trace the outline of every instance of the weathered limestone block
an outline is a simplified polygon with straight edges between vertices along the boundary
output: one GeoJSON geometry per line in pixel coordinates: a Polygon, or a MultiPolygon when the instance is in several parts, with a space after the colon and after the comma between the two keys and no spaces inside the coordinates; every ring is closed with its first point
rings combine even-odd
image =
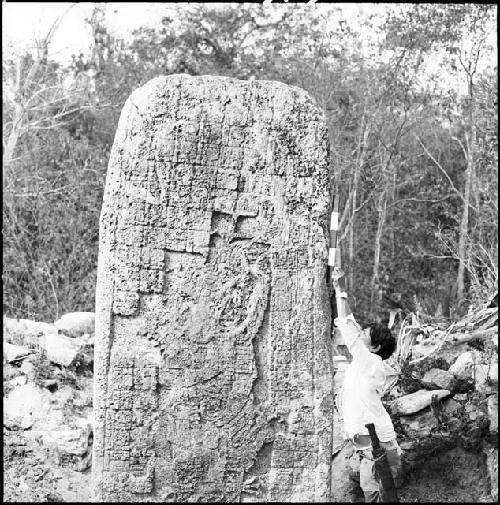
{"type": "Polygon", "coordinates": [[[391,408],[392,411],[400,415],[409,415],[420,411],[431,405],[433,396],[437,396],[438,400],[444,398],[450,395],[450,391],[441,389],[439,390],[420,390],[413,393],[402,396],[390,402],[391,408]]]}
{"type": "Polygon", "coordinates": [[[330,317],[326,280],[329,187],[327,130],[321,114],[305,91],[272,81],[249,82],[220,77],[176,75],[152,80],[130,96],[122,113],[110,159],[100,224],[100,244],[96,304],[95,371],[95,429],[93,473],[96,500],[105,501],[328,501],[330,493],[330,468],[332,437],[332,369],[329,355],[330,317]]]}

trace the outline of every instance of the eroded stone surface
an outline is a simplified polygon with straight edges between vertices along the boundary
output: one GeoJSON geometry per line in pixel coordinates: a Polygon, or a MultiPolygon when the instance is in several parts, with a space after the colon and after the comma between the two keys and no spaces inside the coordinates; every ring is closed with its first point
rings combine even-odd
{"type": "Polygon", "coordinates": [[[490,448],[486,450],[486,462],[487,470],[490,481],[490,495],[493,502],[498,502],[498,449],[494,448],[490,448]]]}
{"type": "Polygon", "coordinates": [[[419,391],[400,397],[390,403],[391,409],[394,413],[401,415],[406,415],[413,414],[422,410],[431,405],[432,397],[435,396],[440,400],[450,395],[450,390],[419,390],[419,391]]]}
{"type": "Polygon", "coordinates": [[[422,379],[422,383],[427,386],[431,388],[436,387],[442,389],[450,389],[454,378],[452,374],[446,371],[436,368],[434,368],[428,371],[427,371],[422,379]]]}
{"type": "Polygon", "coordinates": [[[490,433],[494,435],[498,435],[498,393],[488,397],[487,404],[487,410],[490,421],[489,429],[490,433]]]}
{"type": "Polygon", "coordinates": [[[10,363],[21,360],[32,354],[31,350],[25,347],[8,343],[9,342],[3,342],[3,356],[5,360],[10,363]]]}
{"type": "Polygon", "coordinates": [[[74,312],[65,314],[53,324],[63,333],[71,337],[80,337],[84,334],[94,334],[95,318],[95,314],[92,312],[74,312]]]}
{"type": "Polygon", "coordinates": [[[93,472],[96,499],[106,501],[328,501],[330,494],[330,467],[332,439],[332,370],[329,356],[330,318],[326,278],[329,179],[327,133],[321,114],[304,91],[271,81],[248,82],[210,76],[194,77],[176,75],[154,79],[131,95],[123,110],[110,159],[100,226],[100,245],[96,307],[95,370],[95,430],[93,472]]]}

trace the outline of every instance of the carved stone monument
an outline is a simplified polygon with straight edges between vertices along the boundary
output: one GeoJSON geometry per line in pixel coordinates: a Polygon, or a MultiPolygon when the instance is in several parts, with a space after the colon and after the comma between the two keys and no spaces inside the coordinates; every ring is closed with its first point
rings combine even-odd
{"type": "Polygon", "coordinates": [[[131,95],[123,109],[111,154],[101,217],[96,309],[95,374],[95,428],[93,476],[96,501],[328,501],[330,494],[330,467],[332,443],[332,371],[330,353],[330,312],[326,280],[329,190],[327,130],[323,118],[310,96],[300,89],[272,81],[241,81],[224,77],[176,75],[154,79],[131,95]]]}

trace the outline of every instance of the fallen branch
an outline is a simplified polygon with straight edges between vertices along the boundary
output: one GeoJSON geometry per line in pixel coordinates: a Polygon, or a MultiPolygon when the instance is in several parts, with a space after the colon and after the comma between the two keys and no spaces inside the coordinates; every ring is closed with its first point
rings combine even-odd
{"type": "Polygon", "coordinates": [[[447,335],[445,332],[445,336],[437,346],[437,347],[427,354],[418,358],[409,361],[409,364],[414,364],[418,362],[422,361],[426,359],[430,356],[438,352],[442,347],[448,340],[449,332],[447,335]]]}
{"type": "Polygon", "coordinates": [[[449,341],[453,344],[459,344],[467,342],[478,339],[482,339],[487,338],[495,334],[498,334],[498,327],[494,327],[487,330],[476,331],[468,335],[456,334],[450,335],[449,341]]]}
{"type": "Polygon", "coordinates": [[[483,329],[477,330],[469,334],[465,335],[462,333],[452,333],[450,332],[457,329],[457,325],[452,325],[444,334],[444,338],[440,341],[439,345],[428,354],[412,360],[408,363],[413,364],[422,361],[435,354],[442,348],[445,343],[449,342],[450,344],[457,345],[478,339],[487,338],[499,333],[496,325],[488,329],[483,329]]]}
{"type": "Polygon", "coordinates": [[[494,315],[498,318],[498,308],[486,308],[481,310],[478,312],[474,312],[462,320],[454,324],[455,327],[463,327],[478,324],[479,321],[483,321],[486,316],[487,318],[489,314],[494,315]]]}

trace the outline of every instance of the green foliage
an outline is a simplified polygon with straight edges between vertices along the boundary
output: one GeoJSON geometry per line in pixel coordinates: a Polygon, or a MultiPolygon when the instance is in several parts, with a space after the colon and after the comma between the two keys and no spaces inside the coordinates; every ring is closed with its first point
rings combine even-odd
{"type": "Polygon", "coordinates": [[[98,223],[108,156],[108,147],[96,145],[91,146],[87,138],[73,140],[65,130],[57,132],[50,131],[35,138],[33,143],[21,147],[34,154],[10,165],[7,177],[11,182],[4,190],[3,208],[4,222],[3,236],[4,244],[4,313],[41,320],[53,320],[64,312],[93,310],[98,246],[98,223]]]}
{"type": "MultiPolygon", "coordinates": [[[[460,57],[469,40],[473,42],[468,55],[483,57],[485,44],[481,45],[494,12],[491,6],[448,4],[410,4],[388,9],[370,57],[365,53],[366,35],[356,23],[342,22],[338,6],[242,4],[227,4],[217,7],[196,3],[176,6],[177,15],[163,17],[159,26],[137,28],[129,41],[115,37],[107,28],[103,7],[97,4],[89,23],[95,40],[90,56],[75,55],[71,64],[63,68],[46,58],[30,93],[36,93],[40,86],[60,85],[69,77],[74,83],[71,93],[63,97],[39,95],[56,102],[53,109],[40,118],[35,109],[26,124],[45,127],[27,129],[17,142],[15,159],[4,168],[4,311],[12,316],[51,320],[66,311],[93,310],[98,246],[98,222],[108,158],[122,106],[132,91],[157,75],[178,73],[226,75],[242,79],[272,79],[302,87],[312,94],[325,115],[331,140],[331,175],[342,196],[341,208],[344,214],[341,245],[346,269],[353,272],[353,308],[361,320],[373,318],[387,310],[383,295],[399,294],[404,309],[436,313],[441,305],[450,302],[458,265],[457,252],[467,162],[463,147],[475,126],[475,169],[468,234],[467,296],[470,302],[479,303],[494,289],[498,278],[497,167],[498,158],[496,69],[478,68],[474,76],[474,104],[445,82],[460,73],[460,57]],[[436,76],[425,65],[443,50],[448,55],[436,76]],[[348,258],[350,225],[353,231],[353,258],[348,258]],[[66,114],[60,123],[52,121],[61,110],[66,114]],[[374,266],[376,241],[381,263],[374,266]]],[[[8,136],[15,111],[4,98],[4,139],[8,136]]],[[[16,72],[16,61],[4,62],[4,80],[16,72]]],[[[27,58],[21,67],[21,74],[31,67],[27,58]]]]}

